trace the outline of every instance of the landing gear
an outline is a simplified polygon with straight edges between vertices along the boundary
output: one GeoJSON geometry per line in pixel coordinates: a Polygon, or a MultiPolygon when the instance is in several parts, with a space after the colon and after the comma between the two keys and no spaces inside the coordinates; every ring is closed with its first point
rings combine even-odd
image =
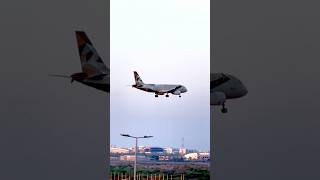
{"type": "Polygon", "coordinates": [[[181,95],[178,96],[181,97],[181,95]]]}
{"type": "Polygon", "coordinates": [[[227,113],[228,111],[228,109],[226,108],[224,103],[223,102],[221,112],[223,113],[227,113]]]}
{"type": "Polygon", "coordinates": [[[227,113],[228,111],[228,109],[226,108],[222,108],[221,111],[223,113],[227,113]]]}
{"type": "Polygon", "coordinates": [[[166,94],[165,97],[169,97],[169,94],[166,94]]]}
{"type": "Polygon", "coordinates": [[[155,94],[155,97],[158,97],[158,94],[155,94]]]}

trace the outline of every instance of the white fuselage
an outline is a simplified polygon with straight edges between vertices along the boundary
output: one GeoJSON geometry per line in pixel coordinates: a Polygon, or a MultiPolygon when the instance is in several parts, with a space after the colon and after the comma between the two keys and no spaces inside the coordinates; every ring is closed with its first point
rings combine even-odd
{"type": "Polygon", "coordinates": [[[187,90],[183,85],[179,85],[161,84],[143,84],[139,85],[133,85],[133,87],[144,91],[151,92],[155,93],[157,95],[161,95],[171,93],[177,95],[181,95],[179,94],[187,92],[187,90]]]}

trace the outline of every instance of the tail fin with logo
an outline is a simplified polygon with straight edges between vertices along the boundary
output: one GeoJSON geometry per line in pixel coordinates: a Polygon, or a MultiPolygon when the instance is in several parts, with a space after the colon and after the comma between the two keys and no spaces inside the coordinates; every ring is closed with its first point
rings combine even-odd
{"type": "Polygon", "coordinates": [[[134,76],[136,85],[143,85],[144,84],[142,80],[136,71],[134,71],[134,76]]]}
{"type": "Polygon", "coordinates": [[[76,36],[79,53],[80,57],[82,70],[89,78],[101,75],[109,75],[110,70],[108,69],[100,57],[96,50],[87,36],[85,32],[81,31],[76,31],[76,36]]]}

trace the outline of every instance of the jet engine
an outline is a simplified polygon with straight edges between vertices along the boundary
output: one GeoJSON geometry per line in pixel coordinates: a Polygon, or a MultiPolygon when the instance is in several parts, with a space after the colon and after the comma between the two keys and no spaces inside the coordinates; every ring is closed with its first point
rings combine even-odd
{"type": "Polygon", "coordinates": [[[172,93],[172,94],[176,95],[180,95],[182,93],[178,90],[177,90],[172,93]]]}
{"type": "Polygon", "coordinates": [[[213,105],[222,105],[224,104],[226,100],[226,96],[225,93],[221,92],[214,92],[210,93],[210,104],[213,105]]]}

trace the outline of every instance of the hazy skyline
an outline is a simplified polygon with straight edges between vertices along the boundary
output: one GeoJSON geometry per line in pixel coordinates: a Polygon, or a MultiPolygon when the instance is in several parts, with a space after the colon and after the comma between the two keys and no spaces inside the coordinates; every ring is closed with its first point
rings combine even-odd
{"type": "Polygon", "coordinates": [[[171,146],[180,147],[183,137],[187,148],[210,149],[210,114],[209,99],[210,32],[209,1],[169,1],[155,1],[141,0],[135,1],[123,0],[121,1],[111,1],[111,94],[110,100],[111,110],[111,144],[130,146],[134,143],[131,139],[120,137],[119,133],[126,133],[137,136],[151,135],[155,138],[141,140],[139,145],[154,145],[164,147],[171,146]],[[182,84],[189,90],[180,98],[171,94],[169,98],[162,96],[155,98],[153,94],[134,89],[128,86],[134,84],[133,71],[137,71],[142,79],[146,83],[171,84],[182,84]]]}

